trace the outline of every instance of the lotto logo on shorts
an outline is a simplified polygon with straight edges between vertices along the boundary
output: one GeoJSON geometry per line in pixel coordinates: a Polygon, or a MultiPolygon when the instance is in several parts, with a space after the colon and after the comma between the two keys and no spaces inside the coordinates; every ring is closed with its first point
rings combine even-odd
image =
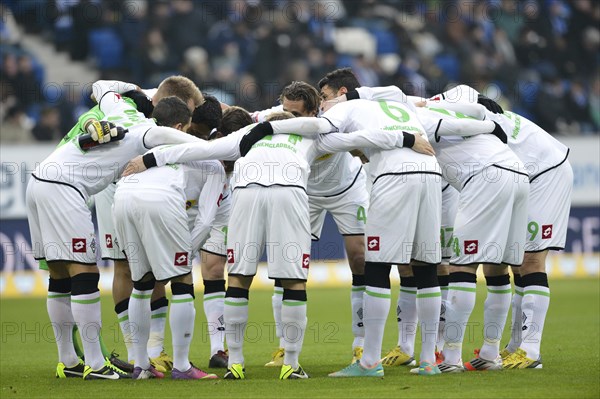
{"type": "Polygon", "coordinates": [[[376,236],[371,236],[367,238],[367,247],[369,251],[379,251],[380,249],[380,237],[376,236]]]}
{"type": "Polygon", "coordinates": [[[86,239],[84,238],[73,238],[72,241],[72,252],[75,253],[86,253],[86,239]]]}
{"type": "Polygon", "coordinates": [[[113,248],[113,244],[112,235],[110,234],[105,234],[105,243],[107,248],[111,249],[113,248]]]}
{"type": "Polygon", "coordinates": [[[308,254],[303,254],[302,259],[302,268],[304,268],[308,269],[310,264],[310,255],[308,254]]]}
{"type": "Polygon", "coordinates": [[[478,240],[465,240],[464,243],[464,253],[467,255],[476,254],[478,251],[478,240]]]}
{"type": "Polygon", "coordinates": [[[234,254],[233,249],[227,249],[227,263],[229,263],[233,264],[235,262],[234,258],[234,254]]]}
{"type": "Polygon", "coordinates": [[[552,238],[552,235],[553,225],[542,225],[542,238],[544,239],[548,239],[552,238]]]}
{"type": "Polygon", "coordinates": [[[174,265],[177,266],[187,266],[188,264],[188,253],[186,252],[177,252],[175,255],[174,265]]]}

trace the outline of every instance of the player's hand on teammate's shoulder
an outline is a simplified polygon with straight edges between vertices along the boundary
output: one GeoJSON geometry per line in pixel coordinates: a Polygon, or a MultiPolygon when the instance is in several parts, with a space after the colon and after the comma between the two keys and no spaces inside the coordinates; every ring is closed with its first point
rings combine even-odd
{"type": "Polygon", "coordinates": [[[85,126],[85,130],[91,135],[91,139],[99,143],[106,143],[110,142],[112,138],[118,136],[118,131],[117,127],[114,123],[107,121],[99,121],[95,119],[90,119],[85,126]]]}
{"type": "Polygon", "coordinates": [[[478,96],[478,100],[477,102],[482,105],[491,112],[497,114],[502,114],[505,112],[504,111],[500,105],[495,101],[484,95],[480,94],[478,96]]]}
{"type": "Polygon", "coordinates": [[[123,177],[131,175],[136,173],[140,173],[148,169],[144,163],[143,158],[142,156],[138,156],[134,158],[133,158],[127,165],[123,173],[122,174],[123,177]]]}
{"type": "Polygon", "coordinates": [[[413,151],[427,155],[435,156],[435,152],[433,148],[427,139],[421,134],[414,134],[404,132],[405,136],[411,134],[414,138],[414,144],[410,147],[413,151]]]}

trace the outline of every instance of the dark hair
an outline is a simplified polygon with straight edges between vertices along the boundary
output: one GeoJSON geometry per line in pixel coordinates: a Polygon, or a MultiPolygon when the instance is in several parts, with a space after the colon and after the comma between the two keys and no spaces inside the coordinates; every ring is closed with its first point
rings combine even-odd
{"type": "Polygon", "coordinates": [[[248,111],[243,108],[235,106],[232,106],[224,111],[220,126],[218,130],[223,136],[227,136],[227,135],[244,127],[253,123],[252,119],[248,111]]]}
{"type": "Polygon", "coordinates": [[[341,68],[328,73],[328,74],[317,83],[320,90],[326,85],[336,91],[343,87],[350,91],[360,87],[360,83],[358,81],[351,68],[341,68]]]}
{"type": "Polygon", "coordinates": [[[215,96],[205,95],[205,102],[201,105],[195,108],[192,117],[192,123],[202,124],[206,125],[210,130],[219,126],[223,115],[220,102],[215,96]]]}
{"type": "Polygon", "coordinates": [[[284,99],[285,98],[291,101],[303,101],[305,110],[310,113],[317,114],[320,102],[319,92],[311,85],[302,81],[294,81],[283,89],[279,99],[282,104],[284,99]]]}
{"type": "Polygon", "coordinates": [[[190,121],[191,117],[191,113],[185,102],[176,96],[170,96],[162,99],[157,103],[153,110],[152,117],[156,119],[156,123],[160,126],[172,127],[180,123],[187,125],[190,121]]]}

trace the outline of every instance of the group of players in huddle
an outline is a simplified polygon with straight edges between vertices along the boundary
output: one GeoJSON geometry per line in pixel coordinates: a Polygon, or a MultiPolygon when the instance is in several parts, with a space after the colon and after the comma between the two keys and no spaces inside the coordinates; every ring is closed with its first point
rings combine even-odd
{"type": "Polygon", "coordinates": [[[92,85],[96,106],[83,115],[53,153],[35,169],[27,187],[27,206],[35,257],[50,270],[47,305],[58,348],[57,377],[81,377],[85,379],[162,378],[170,370],[172,379],[213,379],[218,377],[193,366],[188,357],[194,330],[195,313],[191,258],[200,250],[205,312],[209,328],[211,352],[209,367],[226,368],[225,379],[245,379],[243,344],[248,315],[249,289],[260,259],[266,249],[269,278],[276,280],[272,303],[279,346],[267,366],[281,366],[280,379],[309,378],[298,362],[307,323],[306,283],[309,272],[311,239],[318,241],[327,211],[331,213],[344,240],[352,278],[352,363],[329,377],[383,377],[383,366],[417,366],[410,371],[420,375],[509,368],[542,368],[540,345],[550,294],[545,266],[547,252],[564,248],[573,178],[567,148],[528,119],[504,109],[468,86],[459,86],[426,100],[406,95],[397,87],[363,88],[349,68],[329,72],[316,87],[296,81],[283,89],[278,107],[252,113],[204,95],[188,78],[176,76],[165,79],[157,89],[147,90],[120,81],[99,81],[92,85]],[[88,201],[94,197],[102,258],[114,260],[113,301],[128,353],[128,363],[107,352],[102,343],[95,233],[88,201]],[[462,343],[475,302],[477,268],[481,263],[487,284],[482,345],[470,361],[462,363],[462,343]],[[391,304],[390,270],[396,264],[402,280],[397,305],[398,345],[381,359],[384,328],[391,304]],[[501,351],[499,342],[512,304],[511,340],[501,351]],[[167,313],[172,335],[172,359],[163,351],[164,331],[167,313]],[[417,365],[414,353],[417,324],[421,332],[421,351],[417,365]],[[79,139],[87,133],[97,146],[82,148],[79,139]],[[164,288],[169,281],[172,294],[169,307],[164,288]],[[73,338],[79,328],[83,351],[73,338]],[[514,295],[507,267],[513,266],[514,295]]]}

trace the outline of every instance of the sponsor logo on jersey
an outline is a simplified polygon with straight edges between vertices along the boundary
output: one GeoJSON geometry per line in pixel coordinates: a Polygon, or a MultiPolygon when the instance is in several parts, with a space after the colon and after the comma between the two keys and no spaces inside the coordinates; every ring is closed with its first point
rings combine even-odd
{"type": "Polygon", "coordinates": [[[542,238],[544,239],[548,239],[552,238],[553,226],[552,224],[548,225],[542,225],[542,238]]]}
{"type": "Polygon", "coordinates": [[[369,251],[379,251],[380,249],[380,237],[378,236],[371,236],[367,237],[367,247],[369,251]]]}
{"type": "Polygon", "coordinates": [[[112,235],[110,234],[105,234],[105,243],[107,248],[112,249],[113,247],[113,242],[112,235]]]}
{"type": "Polygon", "coordinates": [[[476,254],[478,251],[478,240],[465,240],[464,243],[464,253],[467,255],[476,254]]]}
{"type": "Polygon", "coordinates": [[[233,264],[235,262],[234,258],[234,254],[233,249],[227,249],[227,263],[233,264]]]}
{"type": "Polygon", "coordinates": [[[85,238],[73,238],[72,241],[72,252],[75,253],[86,253],[86,247],[87,243],[85,238]]]}
{"type": "Polygon", "coordinates": [[[302,257],[302,268],[308,269],[310,264],[310,255],[308,254],[303,254],[302,257]]]}
{"type": "Polygon", "coordinates": [[[188,253],[186,252],[179,252],[175,253],[174,265],[177,266],[187,266],[188,264],[188,253]]]}

